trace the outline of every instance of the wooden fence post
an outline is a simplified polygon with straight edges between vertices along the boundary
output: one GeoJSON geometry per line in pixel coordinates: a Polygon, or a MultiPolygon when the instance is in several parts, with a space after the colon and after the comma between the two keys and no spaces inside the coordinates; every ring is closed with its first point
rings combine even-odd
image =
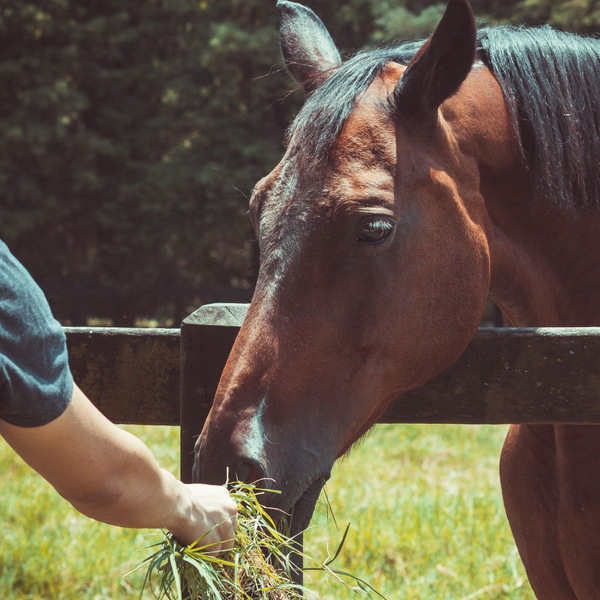
{"type": "Polygon", "coordinates": [[[209,304],[201,307],[184,320],[181,327],[181,382],[180,405],[180,479],[187,483],[192,482],[192,472],[194,461],[194,444],[200,433],[212,405],[219,380],[234,341],[245,317],[248,308],[248,304],[209,304]]]}

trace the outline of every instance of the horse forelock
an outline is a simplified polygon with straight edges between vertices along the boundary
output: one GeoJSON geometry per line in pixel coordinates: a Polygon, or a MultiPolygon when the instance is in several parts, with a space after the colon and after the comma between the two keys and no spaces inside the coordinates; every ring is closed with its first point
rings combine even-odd
{"type": "Polygon", "coordinates": [[[383,74],[387,64],[393,62],[406,65],[423,42],[410,42],[398,48],[372,50],[359,53],[338,67],[310,96],[288,130],[288,145],[304,157],[312,165],[317,165],[326,161],[343,128],[359,100],[376,78],[383,74]]]}

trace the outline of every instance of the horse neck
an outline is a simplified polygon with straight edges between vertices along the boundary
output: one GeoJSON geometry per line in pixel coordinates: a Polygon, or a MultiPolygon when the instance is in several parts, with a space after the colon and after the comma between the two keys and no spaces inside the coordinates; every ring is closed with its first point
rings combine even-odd
{"type": "Polygon", "coordinates": [[[489,220],[486,229],[490,246],[491,266],[490,296],[502,309],[510,324],[516,326],[585,326],[600,325],[600,284],[598,277],[600,254],[597,241],[600,234],[600,220],[597,216],[588,219],[565,214],[557,209],[542,206],[532,207],[533,198],[525,196],[509,195],[517,190],[507,189],[503,195],[500,189],[486,196],[489,220]],[[514,206],[517,197],[521,206],[514,206]],[[502,203],[502,210],[497,209],[502,203]]]}
{"type": "Polygon", "coordinates": [[[487,69],[475,69],[457,96],[453,111],[462,106],[464,117],[456,119],[455,133],[468,153],[473,154],[479,166],[481,194],[486,206],[484,226],[489,243],[491,266],[490,296],[503,311],[511,326],[583,326],[600,325],[600,243],[600,213],[570,214],[541,199],[534,199],[530,174],[521,162],[499,85],[487,69]]]}

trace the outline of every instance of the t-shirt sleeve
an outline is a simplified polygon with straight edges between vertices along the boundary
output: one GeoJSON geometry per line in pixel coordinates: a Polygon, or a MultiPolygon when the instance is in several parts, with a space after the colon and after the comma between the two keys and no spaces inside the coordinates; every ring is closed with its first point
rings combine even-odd
{"type": "Polygon", "coordinates": [[[26,270],[10,252],[4,243],[0,241],[0,418],[11,424],[23,427],[34,427],[47,424],[62,414],[69,404],[73,389],[73,379],[69,368],[65,334],[61,326],[54,318],[44,294],[26,270]]]}

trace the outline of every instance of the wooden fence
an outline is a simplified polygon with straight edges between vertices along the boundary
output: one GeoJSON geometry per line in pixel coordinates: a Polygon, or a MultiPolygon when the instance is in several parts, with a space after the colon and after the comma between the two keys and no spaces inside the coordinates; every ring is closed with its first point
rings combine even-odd
{"type": "MultiPolygon", "coordinates": [[[[476,424],[543,423],[600,424],[600,328],[548,328],[538,329],[484,328],[479,330],[459,360],[441,374],[422,387],[399,397],[381,419],[382,423],[453,423],[476,424]]],[[[66,328],[71,367],[76,381],[109,419],[120,424],[180,425],[181,442],[181,479],[190,482],[193,462],[193,446],[212,403],[218,382],[229,352],[245,316],[248,304],[214,304],[202,307],[184,320],[180,329],[66,328]]]]}

